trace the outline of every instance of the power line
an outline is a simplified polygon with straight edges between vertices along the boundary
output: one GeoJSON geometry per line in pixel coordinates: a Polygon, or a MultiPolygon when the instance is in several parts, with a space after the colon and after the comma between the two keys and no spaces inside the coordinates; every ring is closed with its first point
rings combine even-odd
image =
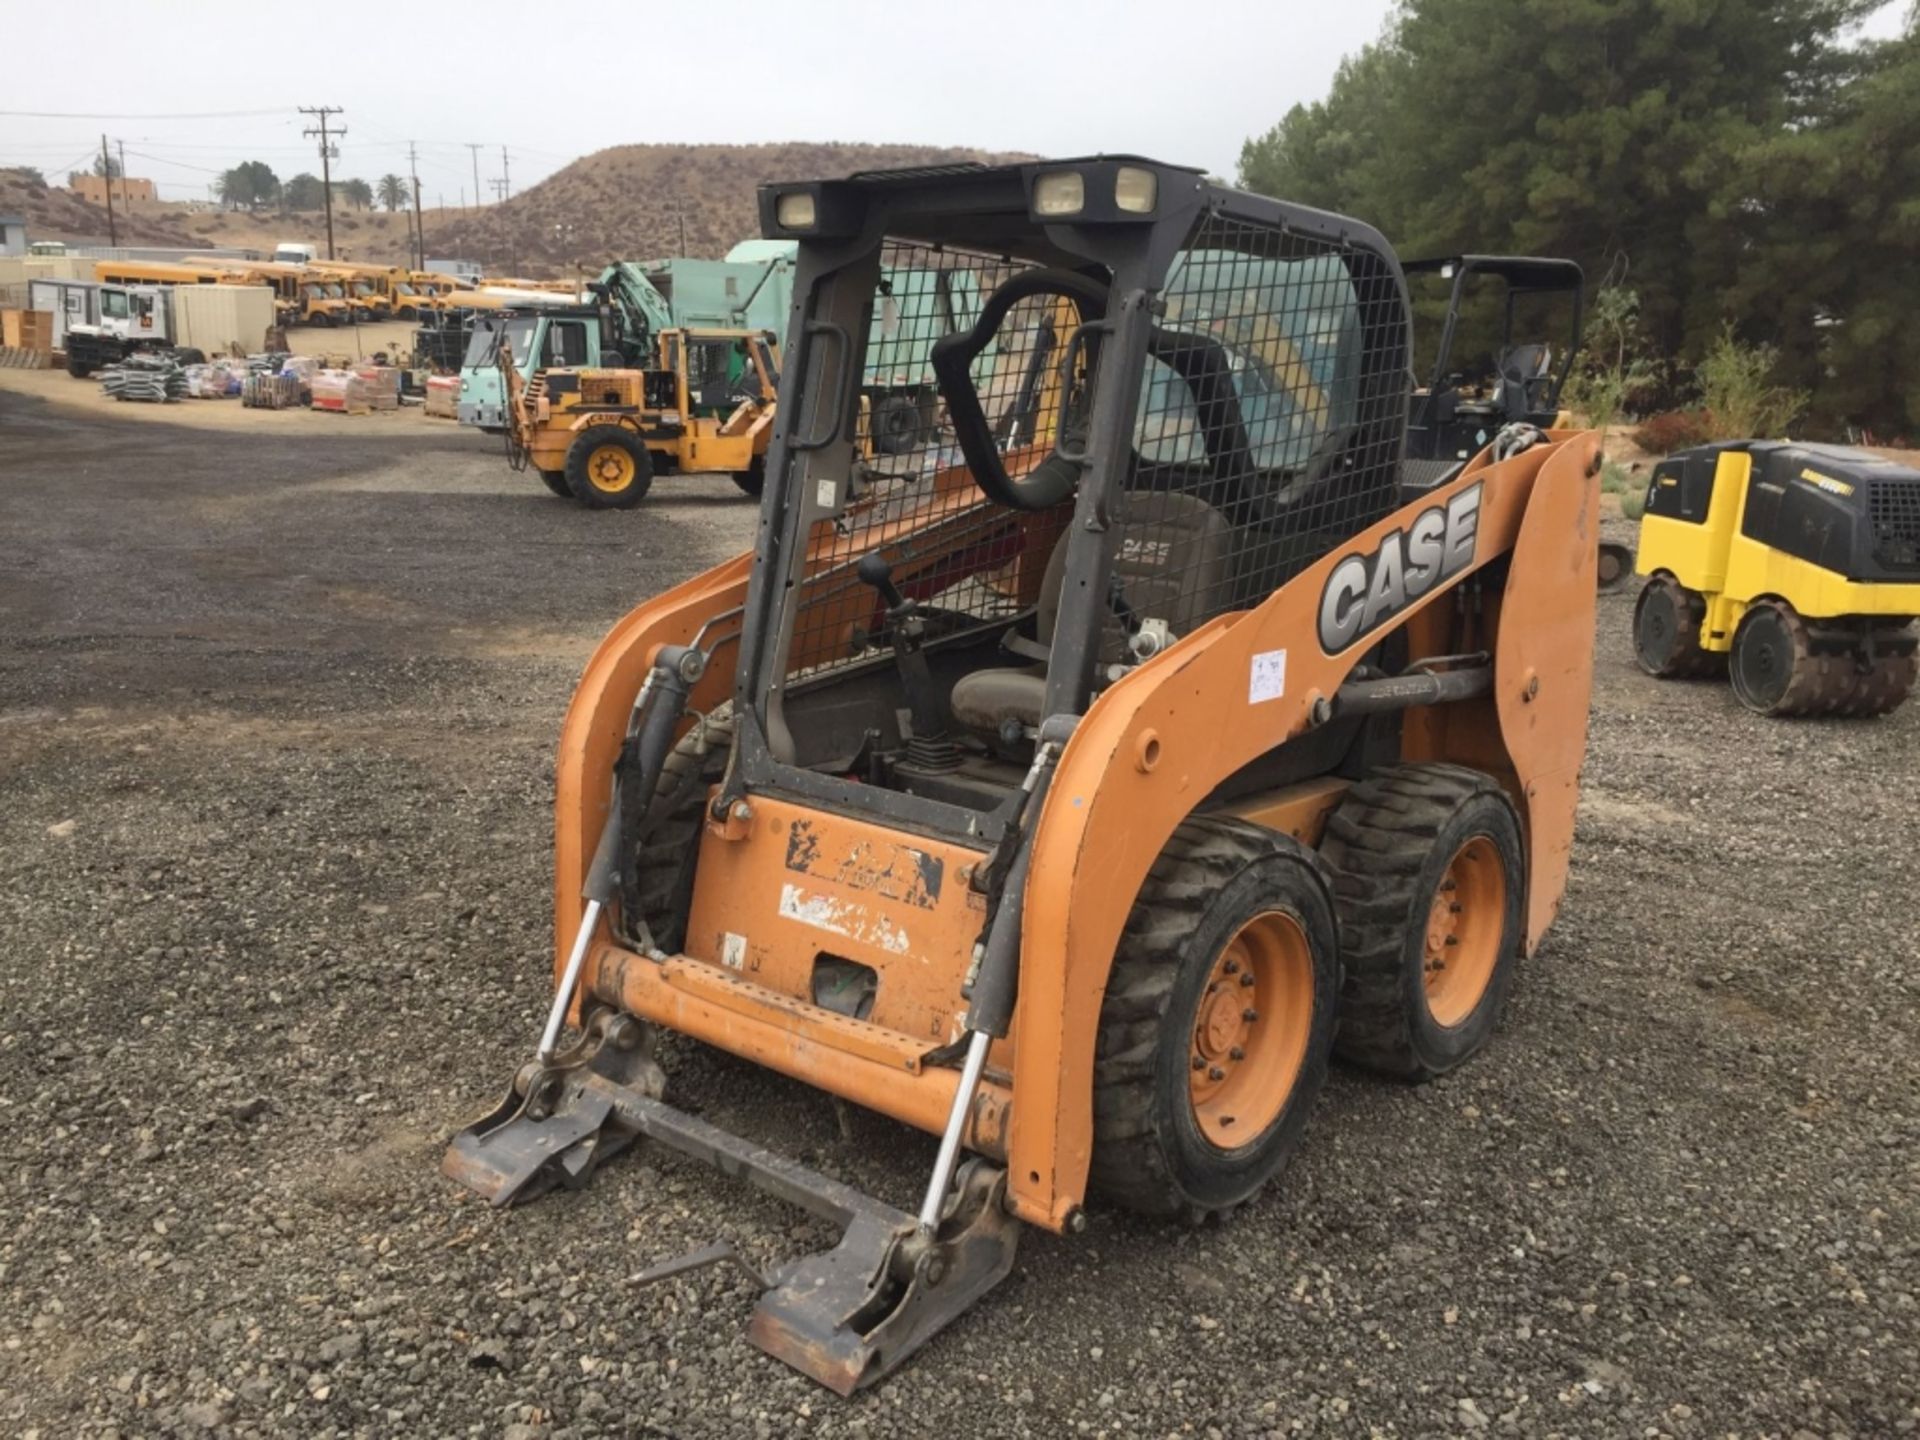
{"type": "Polygon", "coordinates": [[[48,119],[100,120],[188,120],[236,118],[280,114],[280,110],[261,110],[159,114],[98,114],[74,112],[41,112],[10,110],[0,110],[0,117],[48,119]]]}

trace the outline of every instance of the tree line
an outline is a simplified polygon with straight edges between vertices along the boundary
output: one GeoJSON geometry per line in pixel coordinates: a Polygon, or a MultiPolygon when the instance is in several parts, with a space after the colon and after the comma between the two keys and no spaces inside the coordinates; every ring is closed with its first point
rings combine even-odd
{"type": "MultiPolygon", "coordinates": [[[[305,171],[282,182],[264,162],[249,161],[225,171],[216,182],[216,195],[229,208],[255,210],[266,207],[297,211],[321,210],[325,202],[325,185],[321,178],[305,171]]],[[[334,203],[363,210],[371,210],[377,202],[388,211],[411,209],[411,187],[406,177],[389,173],[373,184],[358,178],[333,181],[334,203]]]]}
{"type": "Polygon", "coordinates": [[[1379,226],[1405,257],[1462,252],[1555,254],[1575,258],[1628,326],[1628,407],[1642,412],[1697,403],[1707,385],[1697,372],[1731,345],[1767,363],[1767,382],[1806,399],[1803,429],[1889,438],[1920,436],[1920,330],[1911,313],[1920,298],[1920,2],[1893,41],[1857,42],[1856,25],[1880,6],[1871,0],[1403,0],[1378,41],[1342,62],[1326,100],[1293,107],[1273,129],[1243,145],[1238,178],[1246,188],[1353,215],[1379,226]]]}
{"type": "MultiPolygon", "coordinates": [[[[325,204],[325,184],[320,177],[304,171],[282,182],[269,165],[258,160],[244,162],[221,173],[215,183],[215,194],[227,208],[254,211],[267,207],[286,211],[318,211],[325,204]]],[[[335,204],[369,211],[377,204],[389,211],[411,209],[412,190],[408,178],[390,172],[373,185],[356,177],[332,182],[335,204]]],[[[94,159],[90,173],[114,179],[121,177],[120,164],[111,154],[94,159]]]]}

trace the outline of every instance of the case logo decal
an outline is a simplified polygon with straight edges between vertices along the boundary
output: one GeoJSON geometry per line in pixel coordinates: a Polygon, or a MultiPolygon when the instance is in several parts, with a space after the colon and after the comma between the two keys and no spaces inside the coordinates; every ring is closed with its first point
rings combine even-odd
{"type": "Polygon", "coordinates": [[[1410,606],[1446,580],[1470,566],[1476,556],[1482,488],[1478,483],[1420,512],[1406,529],[1389,532],[1372,552],[1346,556],[1332,570],[1320,599],[1318,631],[1323,650],[1330,655],[1340,652],[1410,606]]]}

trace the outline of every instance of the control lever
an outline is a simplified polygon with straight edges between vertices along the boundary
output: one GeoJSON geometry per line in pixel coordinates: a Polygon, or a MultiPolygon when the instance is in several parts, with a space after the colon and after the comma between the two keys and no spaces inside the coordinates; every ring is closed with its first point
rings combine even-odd
{"type": "Polygon", "coordinates": [[[893,579],[891,566],[880,552],[870,552],[857,563],[856,577],[878,593],[886,609],[891,643],[913,726],[908,748],[910,757],[927,768],[952,769],[958,759],[946,737],[946,721],[936,697],[933,679],[922,649],[925,628],[912,600],[903,594],[893,579]]]}

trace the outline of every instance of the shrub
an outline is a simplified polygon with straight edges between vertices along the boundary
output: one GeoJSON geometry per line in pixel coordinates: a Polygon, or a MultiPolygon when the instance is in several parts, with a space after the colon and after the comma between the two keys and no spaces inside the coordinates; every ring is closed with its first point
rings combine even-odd
{"type": "Polygon", "coordinates": [[[1780,357],[1775,345],[1745,346],[1736,337],[1730,320],[1695,371],[1704,410],[1711,416],[1712,439],[1776,438],[1783,435],[1809,402],[1809,392],[1769,384],[1780,357]]]}
{"type": "Polygon", "coordinates": [[[1585,353],[1565,387],[1563,403],[1587,416],[1589,425],[1605,434],[1634,400],[1651,390],[1657,377],[1649,359],[1635,353],[1645,345],[1638,314],[1637,292],[1610,284],[1597,292],[1588,321],[1585,353]]]}
{"type": "Polygon", "coordinates": [[[1723,437],[1717,428],[1715,415],[1704,409],[1670,411],[1647,417],[1631,434],[1635,446],[1650,454],[1663,456],[1723,437]]]}

